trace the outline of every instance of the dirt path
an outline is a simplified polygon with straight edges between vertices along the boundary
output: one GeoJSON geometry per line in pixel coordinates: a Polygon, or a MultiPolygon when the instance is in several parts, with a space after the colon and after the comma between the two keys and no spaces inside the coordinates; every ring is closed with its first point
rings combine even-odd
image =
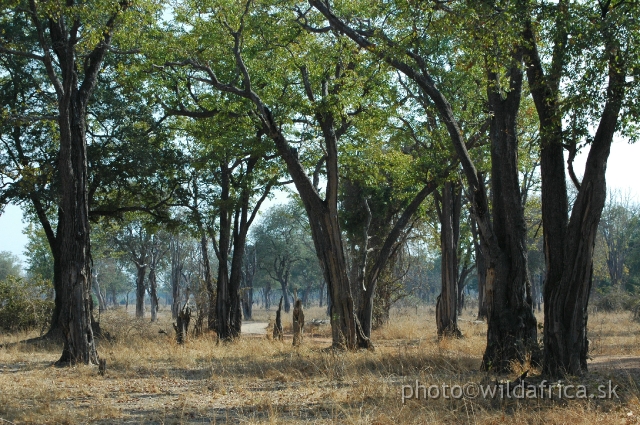
{"type": "Polygon", "coordinates": [[[640,357],[631,355],[624,355],[620,356],[597,356],[588,362],[589,371],[609,371],[613,370],[618,371],[623,371],[635,374],[640,374],[640,357]]]}
{"type": "Polygon", "coordinates": [[[266,335],[266,329],[270,323],[266,322],[243,322],[241,326],[241,333],[247,335],[247,334],[262,335],[266,335]]]}

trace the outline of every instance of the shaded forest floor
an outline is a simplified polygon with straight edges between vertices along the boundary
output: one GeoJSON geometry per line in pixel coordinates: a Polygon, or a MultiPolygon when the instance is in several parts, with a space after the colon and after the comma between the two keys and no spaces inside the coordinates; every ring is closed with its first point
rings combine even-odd
{"type": "MultiPolygon", "coordinates": [[[[419,424],[426,423],[477,424],[517,423],[538,424],[617,424],[640,423],[640,323],[633,321],[628,313],[595,314],[591,316],[589,332],[593,359],[587,377],[566,379],[561,385],[584,385],[592,392],[611,381],[619,398],[571,400],[565,398],[523,399],[510,398],[412,399],[402,402],[403,385],[463,385],[468,382],[487,384],[516,377],[523,371],[515,366],[511,376],[494,377],[478,371],[486,339],[486,324],[474,322],[473,311],[465,311],[460,322],[465,338],[457,340],[436,340],[434,308],[425,307],[420,309],[394,310],[391,324],[374,332],[375,352],[344,353],[327,350],[330,330],[327,324],[308,331],[302,348],[292,348],[290,337],[283,342],[275,342],[262,335],[247,335],[236,342],[218,345],[211,335],[189,340],[185,346],[177,346],[167,312],[162,312],[159,324],[133,320],[125,311],[109,311],[101,317],[102,326],[117,338],[111,342],[101,341],[98,348],[100,356],[107,359],[107,375],[99,377],[97,366],[58,368],[53,365],[62,349],[56,345],[10,344],[0,349],[0,423],[144,423],[148,424],[257,423],[419,424]]],[[[17,342],[34,335],[0,335],[0,344],[17,342]]],[[[255,322],[268,322],[275,316],[274,312],[255,311],[255,322]]],[[[306,319],[326,318],[320,308],[306,311],[306,319]]],[[[290,330],[291,314],[283,316],[285,331],[290,330]]],[[[532,369],[532,384],[542,381],[532,369]]]]}

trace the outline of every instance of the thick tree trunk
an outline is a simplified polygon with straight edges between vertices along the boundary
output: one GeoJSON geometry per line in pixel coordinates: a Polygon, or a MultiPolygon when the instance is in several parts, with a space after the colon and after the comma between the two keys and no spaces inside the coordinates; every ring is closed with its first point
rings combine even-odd
{"type": "Polygon", "coordinates": [[[445,182],[442,195],[436,195],[439,216],[441,227],[441,292],[437,299],[436,308],[436,319],[438,336],[446,336],[461,337],[462,334],[457,325],[458,311],[458,257],[459,225],[461,209],[461,195],[460,190],[455,188],[451,182],[445,182]]]}
{"type": "Polygon", "coordinates": [[[272,124],[272,134],[270,134],[286,164],[307,212],[315,247],[331,299],[330,313],[333,346],[351,349],[356,348],[356,320],[349,279],[347,273],[347,266],[343,248],[338,215],[337,195],[338,189],[337,139],[330,117],[324,117],[322,124],[327,151],[327,199],[322,201],[295,154],[276,126],[272,124]]]}
{"type": "Polygon", "coordinates": [[[62,364],[79,362],[97,364],[98,358],[91,325],[90,264],[90,231],[88,219],[86,136],[85,138],[85,111],[86,105],[79,97],[76,78],[68,86],[64,98],[60,103],[60,150],[58,164],[60,179],[60,202],[57,238],[60,250],[60,271],[61,285],[60,292],[61,306],[59,314],[59,322],[64,338],[63,352],[58,362],[62,364]]]}
{"type": "Polygon", "coordinates": [[[37,2],[33,1],[28,4],[30,18],[38,34],[38,42],[43,53],[41,59],[57,100],[59,136],[58,168],[59,188],[58,221],[55,246],[60,257],[54,256],[54,281],[57,307],[53,318],[52,327],[59,326],[64,339],[63,351],[58,363],[63,364],[80,362],[98,364],[98,357],[91,325],[90,238],[88,195],[88,179],[86,131],[86,108],[97,81],[104,57],[109,47],[117,16],[129,5],[122,2],[119,8],[115,9],[100,32],[101,38],[91,50],[83,49],[82,58],[77,55],[76,45],[81,38],[80,30],[84,23],[76,16],[72,22],[62,15],[43,14],[37,2]],[[44,22],[40,20],[42,16],[52,16],[44,22]],[[79,80],[79,71],[83,76],[83,81],[79,80]]]}
{"type": "Polygon", "coordinates": [[[510,89],[505,98],[501,93],[498,75],[489,70],[488,97],[492,115],[490,132],[492,168],[493,222],[494,233],[499,250],[489,250],[489,270],[486,285],[486,299],[488,310],[487,346],[483,359],[483,369],[509,371],[513,360],[524,361],[527,354],[531,353],[533,363],[540,363],[537,344],[537,325],[532,306],[526,247],[526,226],[522,204],[518,175],[518,163],[517,116],[520,104],[523,76],[521,68],[522,53],[515,53],[509,73],[510,79],[510,89]]]}

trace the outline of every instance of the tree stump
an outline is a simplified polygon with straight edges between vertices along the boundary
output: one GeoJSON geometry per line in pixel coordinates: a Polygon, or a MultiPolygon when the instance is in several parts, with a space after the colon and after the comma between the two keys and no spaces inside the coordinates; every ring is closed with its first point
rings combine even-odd
{"type": "Polygon", "coordinates": [[[293,312],[293,346],[297,346],[302,343],[304,323],[304,315],[302,301],[298,298],[295,302],[295,306],[293,312]]]}
{"type": "Polygon", "coordinates": [[[273,330],[273,339],[276,340],[280,340],[280,342],[283,338],[283,329],[281,319],[281,312],[283,304],[283,297],[281,297],[279,304],[278,310],[276,312],[276,317],[273,330]]]}
{"type": "Polygon", "coordinates": [[[105,375],[107,366],[106,365],[106,359],[102,358],[99,358],[99,373],[102,377],[103,376],[105,375]]]}
{"type": "Polygon", "coordinates": [[[177,323],[174,323],[173,326],[176,333],[176,340],[178,344],[184,344],[186,338],[191,317],[191,311],[187,305],[185,305],[178,314],[177,319],[177,323]]]}

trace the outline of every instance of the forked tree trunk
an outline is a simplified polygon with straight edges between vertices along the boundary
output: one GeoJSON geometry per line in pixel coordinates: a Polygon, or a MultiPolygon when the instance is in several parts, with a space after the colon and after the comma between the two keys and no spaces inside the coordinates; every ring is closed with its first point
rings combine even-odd
{"type": "Polygon", "coordinates": [[[361,296],[361,300],[358,317],[362,331],[358,335],[358,346],[364,348],[374,348],[370,339],[374,323],[374,302],[376,294],[380,295],[378,299],[383,300],[383,307],[377,325],[388,320],[390,305],[390,294],[382,288],[378,288],[378,281],[385,268],[389,269],[389,264],[396,253],[401,242],[402,234],[408,226],[411,219],[418,210],[421,204],[437,187],[433,182],[429,182],[418,192],[404,210],[389,232],[385,237],[381,247],[372,261],[373,265],[370,270],[360,272],[365,276],[363,280],[364,292],[361,296]]]}
{"type": "MultiPolygon", "coordinates": [[[[525,33],[528,49],[526,53],[528,79],[540,121],[541,146],[542,208],[545,247],[546,269],[544,288],[544,373],[554,377],[561,377],[566,374],[580,375],[587,371],[588,342],[587,337],[587,310],[593,275],[593,253],[597,229],[606,198],[605,172],[612,142],[625,93],[626,65],[617,41],[609,31],[608,24],[603,25],[604,51],[608,59],[608,83],[603,111],[588,156],[583,179],[569,219],[563,151],[564,141],[562,131],[559,86],[566,59],[565,47],[568,37],[566,20],[568,16],[568,4],[564,0],[558,3],[557,23],[558,33],[555,40],[552,71],[546,76],[538,52],[536,39],[531,22],[527,22],[525,33]]],[[[602,11],[601,20],[605,20],[612,11],[607,8],[602,11]]]]}
{"type": "MultiPolygon", "coordinates": [[[[268,195],[271,189],[271,182],[267,185],[250,213],[251,188],[244,184],[241,190],[239,204],[233,210],[229,205],[231,182],[231,178],[233,171],[226,162],[221,162],[221,199],[225,204],[220,213],[220,238],[216,252],[219,262],[216,314],[216,322],[218,338],[225,340],[233,339],[239,336],[241,332],[242,312],[240,291],[242,279],[242,272],[248,231],[256,216],[261,205],[268,195]],[[233,243],[233,254],[230,271],[228,266],[231,243],[233,243]],[[233,215],[233,227],[231,219],[233,215]]],[[[244,165],[244,178],[250,180],[256,166],[262,158],[261,156],[250,156],[244,165]]]]}
{"type": "Polygon", "coordinates": [[[324,136],[327,155],[326,161],[327,175],[327,193],[326,200],[321,200],[316,190],[299,161],[297,156],[275,124],[270,122],[270,134],[280,154],[286,162],[288,170],[295,184],[308,216],[316,253],[319,259],[330,297],[329,314],[331,323],[333,346],[355,349],[357,344],[355,312],[347,270],[346,258],[344,253],[338,215],[337,197],[338,193],[338,171],[337,138],[333,125],[333,116],[319,116],[324,136]]]}
{"type": "Polygon", "coordinates": [[[461,337],[462,334],[457,325],[458,311],[458,255],[459,227],[461,208],[461,195],[460,190],[455,188],[451,182],[445,182],[441,195],[436,195],[436,204],[441,226],[441,292],[437,299],[436,310],[437,336],[446,336],[461,337]]]}
{"type": "MultiPolygon", "coordinates": [[[[316,251],[332,298],[331,312],[332,338],[334,347],[356,348],[356,319],[347,270],[338,217],[338,158],[337,143],[339,138],[348,128],[348,122],[344,125],[338,124],[339,128],[337,132],[333,114],[320,104],[315,117],[322,129],[326,159],[326,198],[322,200],[298,158],[297,150],[291,147],[284,135],[280,124],[276,122],[273,115],[257,93],[253,91],[248,79],[240,89],[211,79],[209,83],[218,90],[246,98],[253,103],[266,135],[274,141],[277,151],[285,162],[307,213],[316,251]]],[[[306,95],[311,102],[316,102],[308,77],[302,69],[306,95]]],[[[234,48],[238,66],[246,71],[241,54],[236,44],[234,48]]],[[[328,98],[329,81],[323,81],[321,97],[328,98]]],[[[336,70],[338,76],[343,68],[339,65],[336,70]]]]}
{"type": "Polygon", "coordinates": [[[492,177],[494,199],[504,197],[503,201],[494,206],[494,210],[504,208],[508,211],[501,211],[500,218],[490,221],[487,195],[479,180],[479,175],[468,152],[461,128],[450,104],[438,87],[429,72],[426,60],[413,51],[405,51],[406,56],[390,54],[388,49],[376,47],[372,41],[337,17],[326,3],[316,0],[309,0],[310,4],[327,18],[332,28],[352,39],[363,48],[368,50],[415,82],[423,94],[431,99],[443,123],[446,127],[472,193],[472,207],[477,219],[479,232],[489,248],[488,259],[487,300],[490,307],[488,340],[484,366],[504,370],[508,369],[512,361],[522,361],[531,345],[537,342],[535,336],[537,331],[532,312],[527,312],[525,291],[527,283],[525,244],[520,245],[520,234],[527,229],[519,227],[524,221],[520,204],[516,209],[510,209],[510,204],[519,199],[518,170],[515,166],[517,145],[509,114],[515,116],[519,107],[522,75],[519,62],[516,58],[510,69],[510,85],[505,106],[493,102],[492,109],[504,113],[502,119],[493,118],[492,123],[495,128],[494,135],[500,135],[498,127],[511,133],[511,138],[501,136],[502,143],[492,148],[492,167],[504,168],[501,174],[492,177]],[[503,185],[504,189],[497,189],[502,195],[496,197],[496,184],[503,185]],[[501,239],[497,233],[514,236],[501,239]],[[503,154],[497,147],[509,149],[503,154]],[[413,59],[405,61],[405,56],[413,59]],[[506,317],[499,316],[504,312],[506,317]]]}
{"type": "Polygon", "coordinates": [[[532,306],[526,246],[526,226],[521,198],[518,169],[517,116],[520,104],[523,75],[521,67],[522,51],[514,53],[509,73],[510,87],[505,97],[500,91],[499,75],[488,70],[488,95],[490,108],[493,115],[490,128],[492,171],[493,227],[497,249],[489,249],[489,260],[485,294],[488,311],[487,345],[483,359],[483,368],[488,370],[509,371],[513,360],[524,362],[528,353],[534,363],[540,363],[537,335],[537,325],[532,306]]]}
{"type": "Polygon", "coordinates": [[[216,249],[216,254],[218,258],[218,270],[216,296],[216,332],[219,340],[231,340],[234,336],[234,332],[231,321],[231,317],[232,301],[228,267],[229,261],[229,253],[231,241],[231,232],[232,222],[231,218],[232,212],[229,202],[230,196],[230,175],[231,171],[226,161],[221,161],[220,166],[221,172],[220,176],[221,202],[223,206],[220,210],[219,217],[219,239],[216,249]]]}

